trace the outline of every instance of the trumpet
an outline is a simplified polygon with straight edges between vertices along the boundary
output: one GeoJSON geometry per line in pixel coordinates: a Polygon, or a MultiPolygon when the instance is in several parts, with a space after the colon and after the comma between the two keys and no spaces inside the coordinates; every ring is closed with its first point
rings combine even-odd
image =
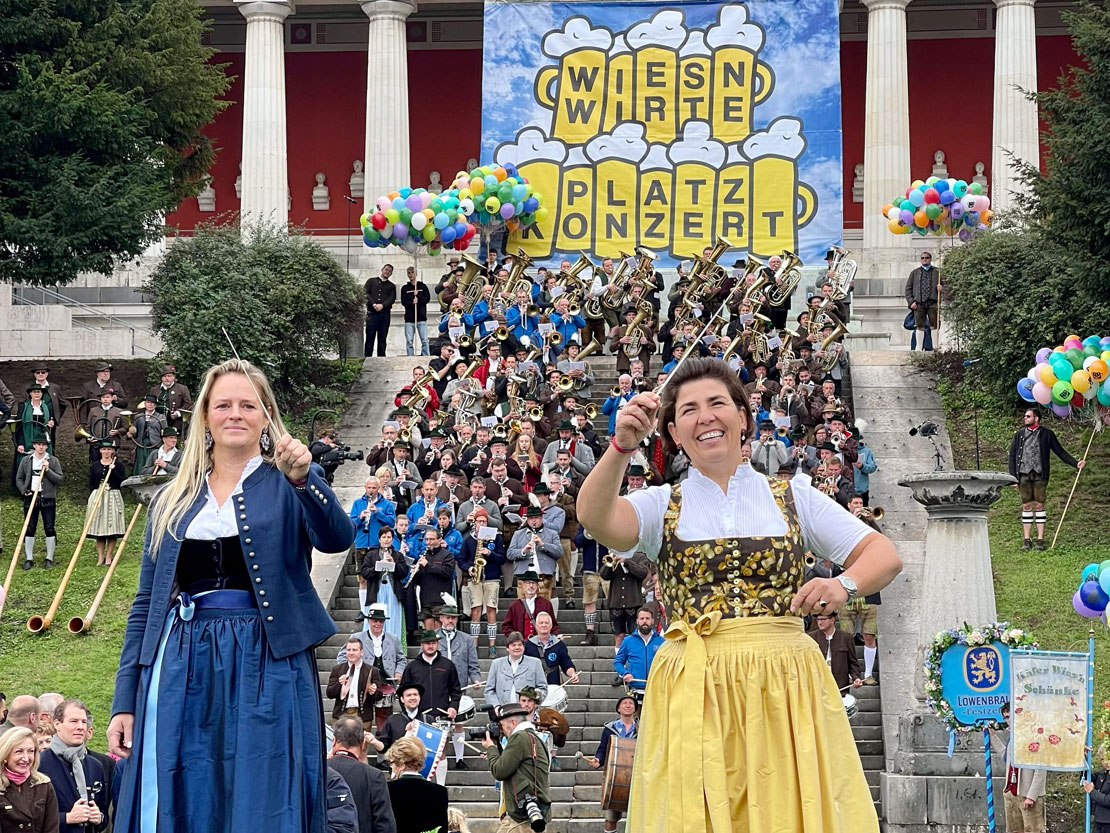
{"type": "Polygon", "coordinates": [[[494,337],[499,341],[503,341],[508,339],[510,334],[509,329],[504,325],[500,325],[494,332],[494,337]]]}
{"type": "Polygon", "coordinates": [[[527,409],[527,418],[533,422],[537,422],[543,419],[544,413],[542,406],[538,405],[534,405],[527,409]]]}
{"type": "Polygon", "coordinates": [[[553,330],[546,336],[547,343],[552,346],[559,346],[562,342],[562,334],[557,330],[553,330]]]}
{"type": "Polygon", "coordinates": [[[866,521],[870,520],[877,521],[882,520],[885,514],[885,513],[882,507],[862,507],[858,517],[866,521]]]}
{"type": "Polygon", "coordinates": [[[615,398],[619,397],[623,394],[619,385],[615,385],[611,388],[610,395],[615,398]]]}
{"type": "Polygon", "coordinates": [[[775,430],[775,435],[781,439],[785,439],[789,434],[789,429],[785,426],[778,426],[775,430]]]}
{"type": "Polygon", "coordinates": [[[581,308],[580,304],[576,300],[568,305],[568,314],[572,316],[578,316],[581,312],[581,308]]]}
{"type": "Polygon", "coordinates": [[[592,421],[592,420],[596,419],[599,413],[599,409],[595,403],[589,402],[583,410],[588,420],[592,421]]]}
{"type": "Polygon", "coordinates": [[[411,429],[401,429],[398,434],[398,442],[406,445],[411,443],[412,435],[411,429]]]}
{"type": "Polygon", "coordinates": [[[563,392],[569,391],[574,388],[574,384],[575,380],[568,374],[562,374],[559,378],[556,387],[558,391],[563,392]]]}

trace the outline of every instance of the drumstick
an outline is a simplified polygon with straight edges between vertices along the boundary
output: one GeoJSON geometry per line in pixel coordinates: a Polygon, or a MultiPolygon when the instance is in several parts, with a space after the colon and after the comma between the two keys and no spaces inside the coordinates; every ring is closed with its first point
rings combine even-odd
{"type": "Polygon", "coordinates": [[[460,688],[464,691],[469,689],[474,688],[484,687],[485,684],[480,681],[460,688]]]}

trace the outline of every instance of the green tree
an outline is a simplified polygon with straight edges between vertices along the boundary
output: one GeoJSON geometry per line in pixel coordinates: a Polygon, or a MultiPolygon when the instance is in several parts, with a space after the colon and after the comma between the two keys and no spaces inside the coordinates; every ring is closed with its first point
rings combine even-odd
{"type": "Polygon", "coordinates": [[[203,187],[201,176],[212,164],[215,150],[201,131],[227,103],[219,100],[231,83],[222,66],[210,62],[216,51],[200,43],[207,26],[196,0],[0,0],[0,213],[0,279],[41,285],[66,284],[83,271],[109,273],[117,260],[135,257],[163,233],[159,212],[168,211],[203,187]]]}
{"type": "Polygon", "coordinates": [[[1058,79],[1058,87],[1031,95],[1038,105],[1045,127],[1041,138],[1047,152],[1043,170],[1037,170],[1037,160],[1023,160],[1022,170],[1030,190],[1024,206],[1035,221],[1048,232],[1050,238],[1071,249],[1073,258],[1083,261],[1083,268],[1076,271],[1075,281],[1093,288],[1098,284],[1105,285],[1106,266],[1110,264],[1110,179],[1107,175],[1107,161],[1110,155],[1110,8],[1080,0],[1077,9],[1061,13],[1083,66],[1070,66],[1058,79]]]}
{"type": "Polygon", "coordinates": [[[195,389],[207,368],[230,357],[230,349],[221,329],[226,328],[241,356],[265,369],[285,410],[308,396],[318,405],[328,404],[325,397],[317,395],[320,365],[330,354],[341,353],[345,340],[363,324],[362,288],[325,250],[308,237],[267,226],[252,226],[245,241],[236,226],[202,226],[192,238],[178,237],[143,290],[152,294],[153,328],[166,346],[158,360],[174,363],[181,378],[195,389]]]}

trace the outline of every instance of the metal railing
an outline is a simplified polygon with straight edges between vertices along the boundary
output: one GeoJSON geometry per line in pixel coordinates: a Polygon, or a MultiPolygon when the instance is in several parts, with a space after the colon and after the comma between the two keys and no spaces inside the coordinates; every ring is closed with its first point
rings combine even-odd
{"type": "MultiPolygon", "coordinates": [[[[91,315],[105,320],[129,331],[131,339],[131,356],[135,355],[137,350],[141,350],[153,357],[157,352],[138,344],[135,339],[138,329],[153,337],[153,333],[148,328],[138,327],[122,318],[103,312],[47,287],[13,287],[13,303],[18,305],[41,306],[50,306],[44,299],[49,298],[58,303],[78,308],[91,315]],[[27,292],[41,293],[44,300],[36,301],[28,297],[27,292]]],[[[71,324],[89,330],[98,330],[105,329],[78,320],[71,317],[71,324]]]]}

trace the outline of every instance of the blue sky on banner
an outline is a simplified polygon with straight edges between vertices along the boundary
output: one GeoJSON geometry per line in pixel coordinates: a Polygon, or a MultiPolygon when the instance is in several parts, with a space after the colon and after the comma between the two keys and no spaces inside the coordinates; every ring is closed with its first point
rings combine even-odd
{"type": "MultiPolygon", "coordinates": [[[[753,0],[745,4],[749,20],[765,29],[765,41],[759,57],[773,68],[775,79],[772,95],[754,108],[753,130],[765,129],[778,116],[802,118],[807,147],[799,165],[799,178],[816,189],[821,207],[816,217],[801,231],[800,254],[809,263],[823,258],[826,243],[841,241],[843,185],[838,7],[836,0],[753,0]]],[[[509,2],[505,0],[487,0],[485,6],[481,164],[490,163],[497,145],[510,140],[524,127],[533,126],[550,135],[552,114],[533,97],[533,80],[541,68],[556,65],[540,49],[543,34],[562,27],[565,20],[579,14],[617,34],[649,19],[661,9],[681,9],[687,29],[704,29],[716,23],[722,5],[736,5],[717,2],[658,3],[654,2],[509,2]]]]}

